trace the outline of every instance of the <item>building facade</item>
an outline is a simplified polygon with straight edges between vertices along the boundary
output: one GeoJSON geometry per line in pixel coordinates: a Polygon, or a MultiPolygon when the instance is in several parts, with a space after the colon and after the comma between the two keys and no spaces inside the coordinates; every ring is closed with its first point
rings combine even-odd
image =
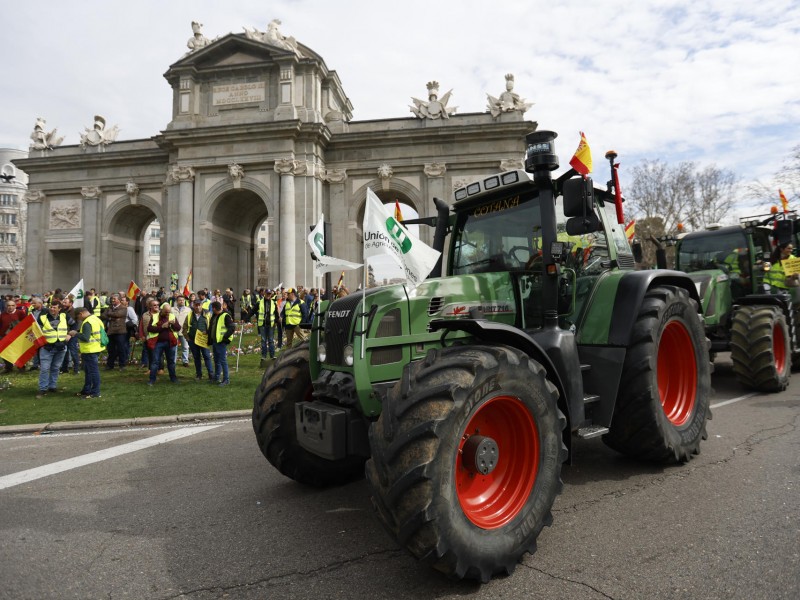
{"type": "MultiPolygon", "coordinates": [[[[30,175],[27,203],[27,289],[69,288],[82,277],[87,287],[124,290],[130,280],[146,282],[151,242],[145,232],[155,219],[160,225],[158,279],[163,284],[174,271],[182,278],[192,269],[194,287],[231,287],[235,290],[262,285],[313,285],[313,269],[305,236],[322,212],[332,226],[331,255],[362,263],[361,225],[367,188],[372,188],[384,202],[411,205],[422,217],[434,214],[433,196],[452,201],[452,189],[499,171],[522,166],[525,135],[537,127],[518,110],[449,115],[433,93],[411,117],[353,122],[352,107],[338,77],[312,49],[269,31],[263,34],[229,34],[211,43],[207,40],[168,68],[165,77],[173,89],[172,118],[163,131],[149,139],[102,143],[106,120],[100,119],[79,146],[62,146],[15,162],[30,175]]],[[[351,286],[360,281],[360,272],[349,272],[351,286]]],[[[421,230],[422,239],[430,243],[433,232],[421,230]]]]}
{"type": "Polygon", "coordinates": [[[0,148],[0,294],[21,293],[24,288],[26,220],[27,214],[24,198],[27,188],[28,176],[11,161],[27,158],[28,152],[12,149],[0,148]]]}

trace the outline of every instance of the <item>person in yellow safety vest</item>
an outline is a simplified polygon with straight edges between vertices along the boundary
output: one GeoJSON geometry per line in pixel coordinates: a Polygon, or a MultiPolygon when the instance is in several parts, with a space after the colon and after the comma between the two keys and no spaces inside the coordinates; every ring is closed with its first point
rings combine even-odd
{"type": "Polygon", "coordinates": [[[197,293],[198,297],[201,301],[201,305],[204,311],[205,312],[210,315],[211,311],[211,301],[207,297],[205,290],[199,290],[197,293]]]}
{"type": "Polygon", "coordinates": [[[215,375],[211,382],[219,381],[219,386],[227,386],[230,384],[229,377],[229,372],[227,360],[227,349],[235,329],[231,315],[227,311],[223,311],[221,302],[215,301],[211,303],[212,315],[209,327],[209,339],[212,343],[212,347],[215,369],[215,375]]]}
{"type": "Polygon", "coordinates": [[[48,311],[39,315],[38,320],[47,344],[38,350],[40,372],[37,399],[44,397],[48,393],[58,392],[57,383],[60,370],[67,351],[67,343],[71,338],[70,330],[75,327],[74,321],[61,311],[61,303],[57,300],[50,304],[48,311]]]}
{"type": "Polygon", "coordinates": [[[765,274],[764,279],[764,283],[768,284],[774,291],[782,291],[787,290],[791,287],[797,287],[800,283],[800,279],[797,274],[786,276],[782,261],[786,260],[792,256],[793,246],[791,243],[778,246],[773,252],[771,258],[771,267],[765,274]]]}
{"type": "Polygon", "coordinates": [[[176,358],[176,350],[178,343],[176,333],[180,331],[181,327],[167,302],[161,305],[158,315],[152,317],[147,327],[146,343],[153,351],[150,363],[150,371],[148,385],[152,386],[156,381],[162,355],[165,355],[170,381],[176,385],[179,381],[175,370],[176,358]]]}
{"type": "Polygon", "coordinates": [[[255,297],[251,294],[251,290],[247,287],[243,292],[240,298],[240,317],[243,322],[250,322],[252,316],[255,308],[254,303],[255,297]]]}
{"type": "Polygon", "coordinates": [[[300,323],[307,320],[307,306],[297,298],[296,292],[292,287],[288,291],[288,296],[282,311],[284,327],[286,334],[286,339],[287,347],[291,349],[295,334],[300,339],[304,338],[300,332],[300,323]]]}
{"type": "Polygon", "coordinates": [[[207,314],[203,311],[200,299],[195,299],[192,304],[192,310],[186,318],[183,329],[185,338],[189,340],[190,350],[193,356],[196,370],[196,380],[202,380],[202,366],[201,359],[204,363],[208,374],[209,381],[213,381],[213,374],[212,361],[210,351],[210,342],[208,335],[210,320],[207,314]],[[197,340],[198,333],[205,334],[205,341],[197,340]],[[201,345],[196,342],[201,341],[201,345]]]}
{"type": "Polygon", "coordinates": [[[75,315],[80,327],[80,332],[74,330],[70,332],[70,336],[76,336],[79,342],[79,349],[85,374],[83,389],[75,395],[88,399],[100,397],[100,385],[99,356],[102,350],[101,337],[101,332],[104,328],[102,321],[96,316],[90,313],[89,309],[85,306],[75,309],[75,315]]]}
{"type": "Polygon", "coordinates": [[[92,315],[99,317],[102,311],[99,301],[95,294],[96,294],[94,288],[89,289],[91,290],[86,291],[84,299],[84,306],[86,306],[92,315]]]}
{"type": "Polygon", "coordinates": [[[107,291],[101,291],[101,293],[99,297],[99,300],[101,311],[106,310],[109,306],[109,296],[107,291]]]}
{"type": "Polygon", "coordinates": [[[261,367],[266,366],[267,353],[269,353],[269,357],[274,359],[275,355],[274,330],[275,323],[277,316],[277,307],[273,297],[273,291],[268,289],[261,289],[261,295],[256,305],[257,325],[261,340],[261,367]]]}

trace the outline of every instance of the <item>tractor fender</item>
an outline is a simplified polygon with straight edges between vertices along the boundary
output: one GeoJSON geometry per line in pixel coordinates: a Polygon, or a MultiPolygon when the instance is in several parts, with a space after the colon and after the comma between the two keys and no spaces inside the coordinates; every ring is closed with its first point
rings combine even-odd
{"type": "Polygon", "coordinates": [[[701,309],[701,303],[695,283],[684,273],[671,270],[644,270],[629,272],[622,276],[618,286],[611,317],[609,336],[608,340],[610,345],[627,347],[629,345],[636,315],[638,314],[645,295],[650,288],[660,285],[667,285],[685,289],[693,300],[697,303],[698,313],[701,309]]]}
{"type": "Polygon", "coordinates": [[[559,329],[553,329],[555,335],[567,338],[567,341],[548,343],[547,328],[542,339],[546,346],[524,331],[513,326],[484,319],[464,318],[466,319],[436,319],[430,322],[431,331],[464,331],[476,339],[486,343],[504,345],[516,348],[536,360],[545,368],[548,378],[557,388],[559,393],[558,406],[567,417],[569,423],[565,429],[565,443],[570,446],[570,431],[580,426],[584,418],[583,397],[583,386],[577,349],[574,336],[571,332],[559,329]]]}

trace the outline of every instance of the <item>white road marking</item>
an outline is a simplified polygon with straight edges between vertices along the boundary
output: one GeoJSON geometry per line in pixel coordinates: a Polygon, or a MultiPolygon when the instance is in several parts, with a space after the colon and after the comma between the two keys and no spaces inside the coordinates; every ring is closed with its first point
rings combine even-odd
{"type": "MultiPolygon", "coordinates": [[[[62,431],[46,430],[34,433],[21,435],[0,435],[0,443],[7,441],[17,441],[27,439],[49,439],[61,437],[89,436],[98,435],[117,435],[121,433],[127,433],[143,431],[150,432],[167,429],[206,427],[208,425],[186,422],[164,425],[152,425],[133,427],[118,427],[110,429],[93,429],[81,431],[62,431]]],[[[225,419],[222,421],[212,421],[221,425],[232,423],[236,423],[251,422],[251,418],[244,418],[242,419],[225,419]]]]}
{"type": "Polygon", "coordinates": [[[84,455],[60,461],[47,465],[0,477],[0,490],[8,488],[38,479],[126,454],[186,437],[222,426],[221,424],[217,424],[198,427],[186,428],[177,430],[84,455]]]}
{"type": "Polygon", "coordinates": [[[710,405],[712,409],[720,407],[731,404],[754,397],[760,394],[757,392],[751,392],[751,393],[735,398],[717,403],[710,405]]]}

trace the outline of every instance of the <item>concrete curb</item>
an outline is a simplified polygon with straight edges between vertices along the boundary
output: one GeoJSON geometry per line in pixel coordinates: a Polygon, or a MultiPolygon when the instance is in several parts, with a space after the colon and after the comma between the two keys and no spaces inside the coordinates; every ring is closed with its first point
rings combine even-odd
{"type": "Polygon", "coordinates": [[[98,420],[86,421],[61,422],[0,426],[0,435],[9,434],[27,434],[51,431],[63,431],[108,428],[113,428],[182,423],[242,418],[251,416],[253,410],[241,410],[237,411],[224,411],[167,416],[143,417],[128,419],[98,420]]]}

